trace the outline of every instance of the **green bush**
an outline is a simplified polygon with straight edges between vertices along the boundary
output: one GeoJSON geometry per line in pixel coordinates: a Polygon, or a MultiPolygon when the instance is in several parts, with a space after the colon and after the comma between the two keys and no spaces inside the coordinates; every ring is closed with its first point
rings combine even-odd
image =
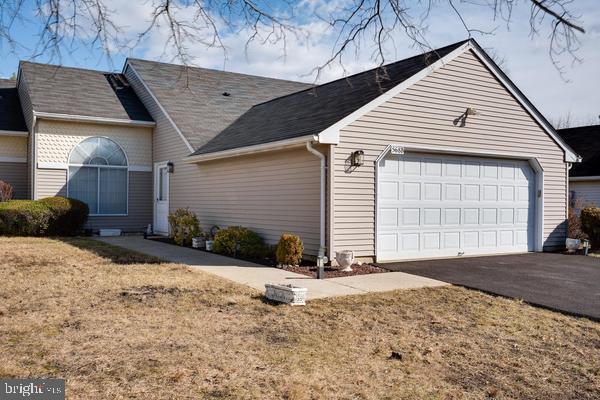
{"type": "Polygon", "coordinates": [[[28,200],[13,200],[0,203],[0,235],[30,236],[39,236],[47,233],[52,214],[50,208],[46,205],[38,201],[28,200]]]}
{"type": "Polygon", "coordinates": [[[600,208],[590,207],[585,207],[581,212],[581,221],[583,230],[589,237],[591,244],[592,248],[596,250],[600,248],[600,208]]]}
{"type": "Polygon", "coordinates": [[[202,233],[197,215],[186,208],[179,208],[174,212],[169,214],[168,219],[171,230],[171,237],[175,242],[177,244],[181,246],[191,245],[193,238],[201,235],[202,233]]]}
{"type": "Polygon", "coordinates": [[[286,265],[298,265],[302,259],[302,255],[304,250],[303,243],[299,236],[294,235],[290,234],[282,234],[277,246],[276,255],[276,259],[279,264],[286,265]]]}
{"type": "Polygon", "coordinates": [[[68,236],[74,235],[80,232],[88,218],[89,210],[88,205],[78,200],[64,197],[47,197],[38,201],[45,205],[50,209],[51,213],[47,234],[53,235],[68,236]]]}
{"type": "Polygon", "coordinates": [[[239,226],[234,226],[222,229],[221,229],[216,232],[214,238],[213,250],[217,253],[233,256],[240,256],[246,258],[261,258],[265,252],[265,247],[262,239],[258,234],[247,228],[239,226]]]}

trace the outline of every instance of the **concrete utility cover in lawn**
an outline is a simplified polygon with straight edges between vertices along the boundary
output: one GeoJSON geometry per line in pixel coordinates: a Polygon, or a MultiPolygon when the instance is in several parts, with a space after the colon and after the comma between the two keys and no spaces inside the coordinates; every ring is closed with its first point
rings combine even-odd
{"type": "Polygon", "coordinates": [[[504,296],[518,298],[530,303],[600,320],[600,258],[548,253],[528,253],[528,254],[418,261],[386,264],[382,264],[385,268],[435,279],[504,296]]]}

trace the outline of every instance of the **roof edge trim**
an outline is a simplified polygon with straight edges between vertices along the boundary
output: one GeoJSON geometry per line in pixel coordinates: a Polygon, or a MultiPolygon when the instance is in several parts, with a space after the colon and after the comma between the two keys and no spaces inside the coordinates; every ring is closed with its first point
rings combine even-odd
{"type": "Polygon", "coordinates": [[[190,152],[194,152],[195,150],[171,117],[148,86],[142,77],[138,73],[128,59],[127,59],[123,68],[123,74],[126,75],[126,71],[129,67],[133,73],[156,104],[169,122],[171,124],[190,152]]]}
{"type": "Polygon", "coordinates": [[[320,143],[329,144],[339,144],[340,130],[347,126],[374,109],[397,95],[411,86],[437,70],[450,61],[457,57],[469,48],[470,41],[469,40],[445,56],[439,59],[429,66],[421,70],[389,90],[335,123],[318,134],[320,143]]]}
{"type": "Polygon", "coordinates": [[[0,136],[8,136],[25,137],[29,136],[29,132],[27,131],[22,131],[4,130],[0,130],[0,136]]]}
{"type": "Polygon", "coordinates": [[[138,126],[153,127],[157,124],[153,121],[131,120],[127,119],[111,118],[98,117],[82,115],[41,112],[33,111],[33,116],[39,119],[79,122],[84,122],[102,124],[110,124],[123,125],[138,126]]]}
{"type": "Polygon", "coordinates": [[[314,135],[308,135],[289,139],[270,142],[230,149],[217,152],[195,155],[191,155],[183,159],[185,163],[198,163],[220,159],[239,156],[286,149],[295,147],[304,146],[307,141],[313,141],[317,139],[314,135]]]}

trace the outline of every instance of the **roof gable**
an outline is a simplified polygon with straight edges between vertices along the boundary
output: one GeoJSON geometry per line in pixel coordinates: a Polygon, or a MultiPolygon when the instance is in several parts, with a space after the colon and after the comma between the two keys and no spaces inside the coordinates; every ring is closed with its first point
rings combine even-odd
{"type": "Polygon", "coordinates": [[[125,78],[123,74],[27,62],[20,62],[20,79],[25,77],[34,112],[40,113],[112,119],[113,120],[152,121],[151,117],[125,78]]]}
{"type": "Polygon", "coordinates": [[[373,72],[381,69],[370,70],[344,79],[318,86],[311,90],[297,93],[254,107],[190,157],[189,162],[215,158],[213,153],[226,154],[234,152],[239,154],[239,148],[248,147],[256,148],[262,144],[280,141],[283,142],[309,135],[314,135],[315,139],[322,143],[336,144],[339,140],[339,130],[343,128],[468,50],[472,50],[482,62],[525,110],[559,146],[564,152],[566,162],[577,162],[581,159],[560,137],[553,127],[472,38],[423,54],[382,67],[384,74],[373,72]],[[322,93],[307,101],[307,92],[322,93]],[[369,94],[365,96],[358,88],[366,89],[369,94]],[[339,84],[345,82],[345,86],[339,84]]]}
{"type": "Polygon", "coordinates": [[[600,176],[600,125],[592,125],[558,130],[559,135],[583,158],[582,163],[574,164],[569,173],[570,177],[600,176]]]}

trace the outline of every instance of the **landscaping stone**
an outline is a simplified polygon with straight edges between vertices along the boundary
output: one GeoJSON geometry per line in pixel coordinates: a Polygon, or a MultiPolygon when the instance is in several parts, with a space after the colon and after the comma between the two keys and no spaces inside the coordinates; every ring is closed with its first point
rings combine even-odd
{"type": "Polygon", "coordinates": [[[267,299],[275,301],[292,305],[292,306],[299,305],[306,305],[306,297],[307,289],[292,285],[270,284],[268,283],[264,285],[266,290],[265,295],[267,299]]]}

